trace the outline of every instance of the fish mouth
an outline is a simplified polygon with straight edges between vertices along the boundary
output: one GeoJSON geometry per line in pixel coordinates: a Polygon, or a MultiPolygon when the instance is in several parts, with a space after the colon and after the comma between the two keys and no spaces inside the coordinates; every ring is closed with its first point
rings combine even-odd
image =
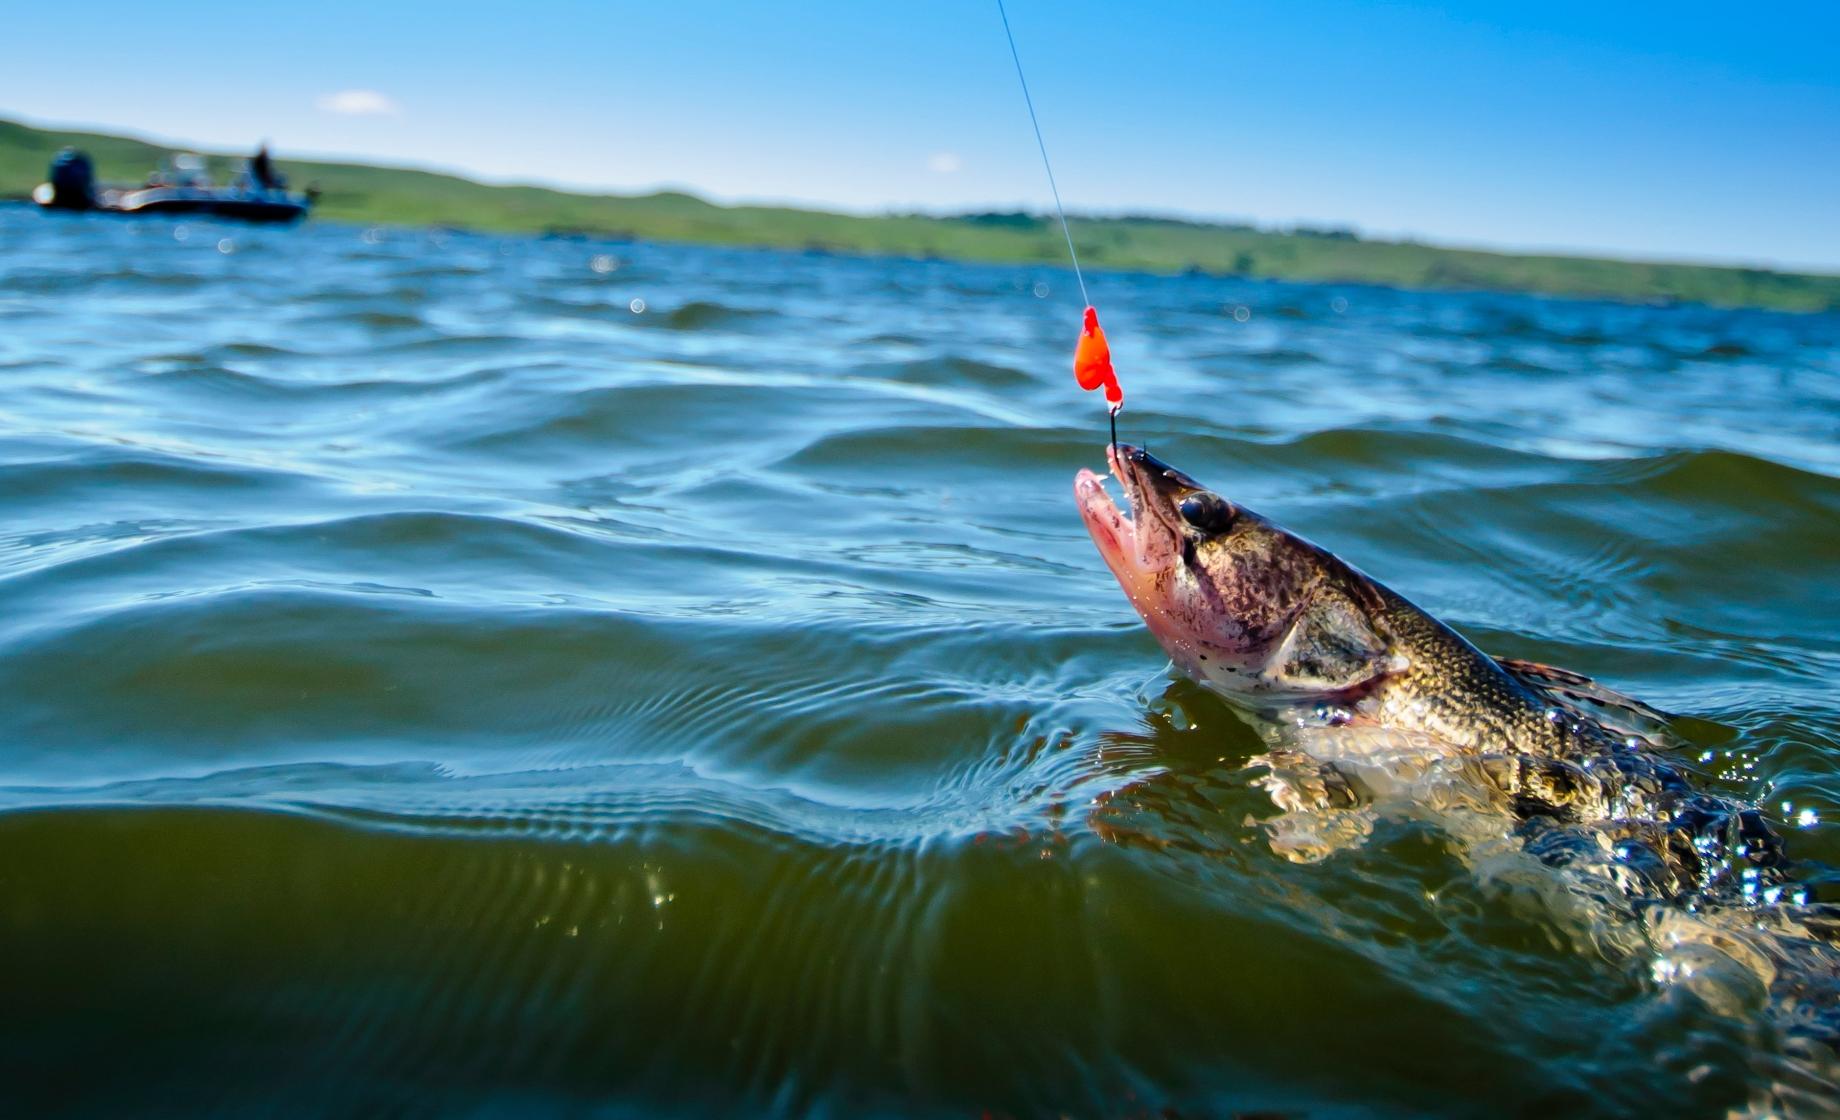
{"type": "Polygon", "coordinates": [[[1203,489],[1198,482],[1139,448],[1128,444],[1107,445],[1106,455],[1110,475],[1119,481],[1129,510],[1120,508],[1106,491],[1103,477],[1084,467],[1075,477],[1075,492],[1083,518],[1099,549],[1109,560],[1114,556],[1133,559],[1140,564],[1158,559],[1144,548],[1177,540],[1182,536],[1177,504],[1186,495],[1203,489]]]}
{"type": "Polygon", "coordinates": [[[1128,508],[1121,508],[1106,490],[1104,477],[1088,469],[1080,469],[1073,484],[1081,515],[1098,551],[1139,613],[1160,637],[1176,634],[1175,620],[1168,613],[1166,574],[1182,549],[1183,533],[1176,505],[1184,496],[1202,488],[1193,479],[1129,443],[1107,445],[1108,472],[1118,480],[1128,508]]]}
{"type": "MultiPolygon", "coordinates": [[[[1074,491],[1082,518],[1099,551],[1110,567],[1116,572],[1119,562],[1135,557],[1136,549],[1136,526],[1106,490],[1104,478],[1090,469],[1082,468],[1075,474],[1074,491]]],[[[1123,479],[1116,462],[1116,447],[1107,445],[1108,473],[1120,479],[1128,503],[1134,509],[1129,486],[1123,479]]]]}

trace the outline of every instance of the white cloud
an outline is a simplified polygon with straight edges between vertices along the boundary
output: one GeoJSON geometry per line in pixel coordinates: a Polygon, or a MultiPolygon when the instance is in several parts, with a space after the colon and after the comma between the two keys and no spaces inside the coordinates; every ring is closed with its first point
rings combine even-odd
{"type": "Polygon", "coordinates": [[[940,174],[954,174],[962,169],[962,160],[957,153],[946,151],[941,151],[932,154],[927,161],[927,166],[932,172],[940,174]]]}
{"type": "Polygon", "coordinates": [[[352,89],[321,96],[316,102],[318,109],[335,114],[356,116],[379,115],[397,115],[401,109],[390,97],[373,90],[352,89]]]}

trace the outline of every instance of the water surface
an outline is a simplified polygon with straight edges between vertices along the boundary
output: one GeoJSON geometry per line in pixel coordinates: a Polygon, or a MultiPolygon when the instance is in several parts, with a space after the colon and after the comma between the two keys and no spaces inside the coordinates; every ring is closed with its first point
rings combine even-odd
{"type": "MultiPolygon", "coordinates": [[[[1525,890],[1477,880],[1432,823],[1388,821],[1367,845],[1311,865],[1274,855],[1260,822],[1276,813],[1247,764],[1262,744],[1223,704],[1176,679],[1095,555],[1070,497],[1073,472],[1102,463],[1102,412],[1067,376],[1078,305],[1065,271],[319,225],[287,230],[0,211],[0,958],[6,970],[0,1075],[30,1110],[621,1115],[1397,1115],[1720,1115],[1771,1076],[1777,1044],[1762,1024],[1718,1016],[1624,956],[1594,949],[1525,890]]],[[[1558,662],[1681,713],[1709,785],[1765,803],[1820,898],[1839,899],[1840,723],[1840,318],[1234,280],[1093,276],[1129,398],[1123,433],[1397,587],[1495,652],[1558,662]]]]}

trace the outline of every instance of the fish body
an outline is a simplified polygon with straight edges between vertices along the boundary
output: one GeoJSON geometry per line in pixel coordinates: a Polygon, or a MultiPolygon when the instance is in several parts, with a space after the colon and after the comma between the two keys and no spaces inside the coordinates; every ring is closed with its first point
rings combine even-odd
{"type": "Polygon", "coordinates": [[[1081,512],[1104,560],[1163,647],[1183,671],[1240,706],[1268,713],[1313,709],[1330,722],[1406,728],[1432,736],[1452,750],[1502,749],[1554,758],[1577,753],[1579,737],[1594,738],[1595,726],[1555,717],[1552,697],[1427,613],[1331,553],[1220,496],[1141,450],[1123,444],[1107,450],[1132,509],[1130,519],[1112,502],[1098,476],[1083,470],[1075,483],[1081,512]]]}
{"type": "MultiPolygon", "coordinates": [[[[1444,623],[1335,555],[1216,493],[1139,448],[1114,444],[1107,458],[1128,502],[1129,516],[1107,495],[1101,476],[1082,470],[1074,494],[1094,543],[1131,603],[1177,667],[1269,731],[1273,799],[1291,815],[1349,813],[1403,790],[1463,808],[1467,820],[1494,819],[1493,833],[1569,876],[1570,889],[1641,927],[1657,956],[1656,975],[1689,980],[1737,972],[1746,980],[1702,992],[1713,1005],[1745,1002],[1729,994],[1750,984],[1795,1033],[1831,1044],[1840,1039],[1840,955],[1833,947],[1836,920],[1795,887],[1780,839],[1753,805],[1708,792],[1673,755],[1667,714],[1563,669],[1489,656],[1444,623]],[[1707,955],[1736,968],[1709,968],[1707,955]]],[[[1283,851],[1320,859],[1330,851],[1304,843],[1283,851]]],[[[1360,835],[1303,822],[1305,834],[1360,835]]]]}

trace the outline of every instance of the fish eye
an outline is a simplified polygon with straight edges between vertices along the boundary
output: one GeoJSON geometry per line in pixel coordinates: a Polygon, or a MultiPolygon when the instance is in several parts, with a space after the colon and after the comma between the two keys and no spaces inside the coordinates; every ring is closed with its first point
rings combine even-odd
{"type": "Polygon", "coordinates": [[[1212,492],[1197,491],[1182,499],[1178,506],[1178,512],[1189,525],[1206,534],[1212,535],[1224,532],[1231,526],[1235,513],[1231,504],[1212,492]]]}

